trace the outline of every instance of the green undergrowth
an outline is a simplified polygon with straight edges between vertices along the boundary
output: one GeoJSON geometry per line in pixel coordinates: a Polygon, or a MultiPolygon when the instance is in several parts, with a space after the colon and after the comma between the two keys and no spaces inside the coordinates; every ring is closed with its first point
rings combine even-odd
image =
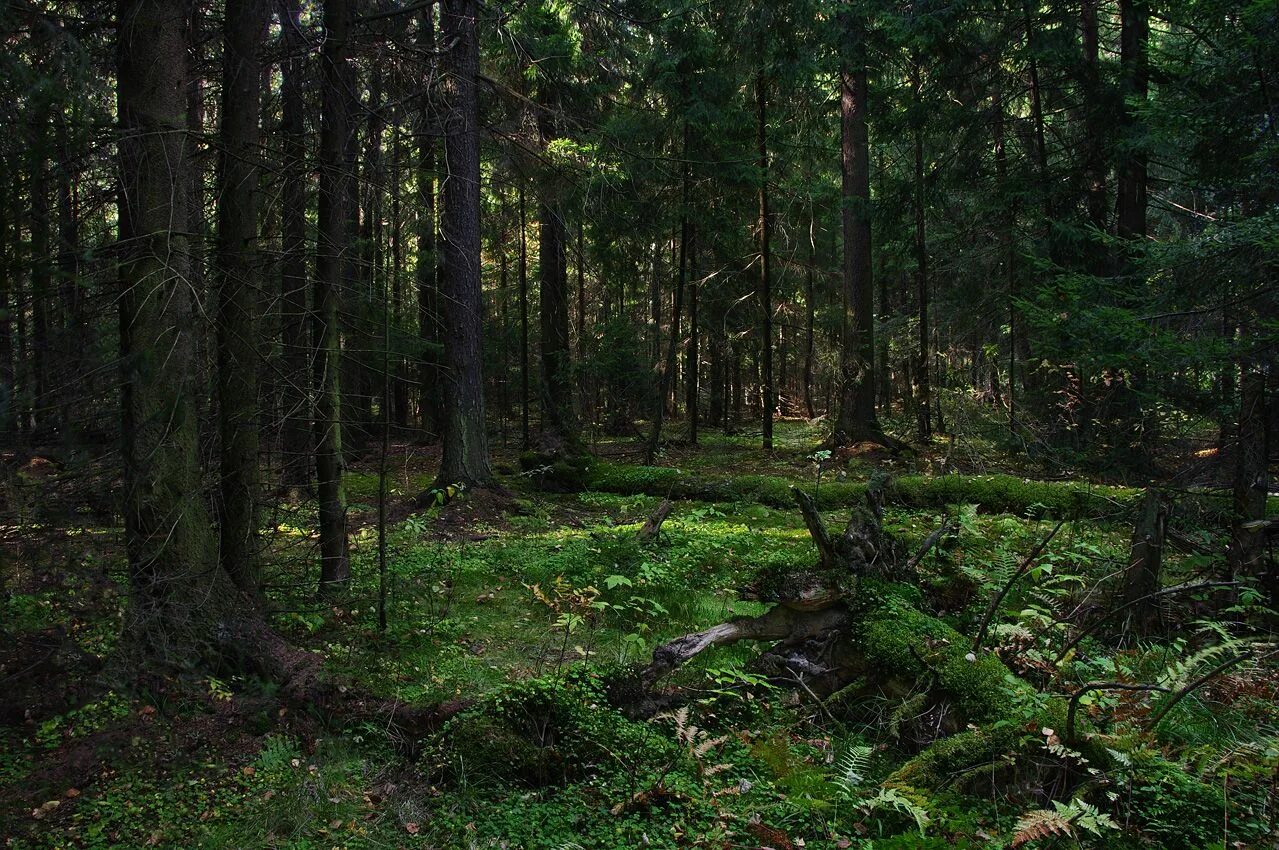
{"type": "MultiPolygon", "coordinates": [[[[804,847],[825,850],[905,848],[1198,848],[1268,846],[1279,757],[1279,716],[1264,677],[1228,681],[1187,698],[1155,729],[1147,722],[1159,696],[1098,691],[1080,700],[1077,741],[1066,741],[1065,705],[1073,690],[1094,681],[1157,682],[1174,689],[1248,646],[1246,634],[1187,620],[1177,634],[1121,646],[1105,628],[1058,664],[1053,658],[1073,629],[1061,616],[1108,594],[1127,557],[1130,528],[1113,520],[1137,491],[1028,481],[1010,476],[899,478],[884,521],[910,552],[948,517],[952,526],[906,584],[859,583],[853,643],[867,663],[862,679],[824,701],[771,683],[751,663],[761,647],[746,643],[705,652],[671,679],[685,689],[685,705],[644,721],[619,710],[630,669],[663,640],[766,609],[737,592],[761,575],[814,563],[816,553],[788,491],[803,475],[685,476],[673,469],[594,463],[588,493],[518,490],[518,511],[440,542],[441,511],[417,513],[387,529],[387,630],[377,627],[377,535],[368,527],[353,534],[353,583],[345,595],[319,602],[313,596],[314,565],[295,554],[307,543],[307,517],[279,511],[267,566],[274,625],[295,642],[325,655],[327,673],[343,687],[416,704],[463,697],[469,706],[438,730],[407,740],[377,719],[344,724],[323,709],[281,711],[249,673],[193,682],[203,699],[175,704],[162,693],[112,694],[32,724],[0,728],[0,784],[23,804],[7,807],[13,848],[489,848],[559,850],[578,848],[804,847]],[[987,605],[1061,516],[1069,518],[1032,569],[1011,587],[992,618],[985,643],[968,656],[987,605]],[[679,498],[657,541],[640,545],[634,531],[668,492],[679,498]],[[1031,841],[1021,834],[1035,820],[1067,825],[1031,841]],[[68,776],[48,769],[77,759],[88,766],[68,776]]],[[[5,608],[24,629],[44,627],[66,616],[70,595],[44,590],[8,595],[5,608]]],[[[865,485],[826,477],[819,486],[827,523],[840,526],[865,485]]],[[[1166,581],[1175,582],[1214,566],[1200,557],[1168,552],[1166,581]]],[[[87,639],[116,629],[114,609],[78,628],[87,639]]],[[[358,479],[353,501],[377,496],[375,479],[358,479]]],[[[422,481],[396,484],[406,496],[422,481]]]]}

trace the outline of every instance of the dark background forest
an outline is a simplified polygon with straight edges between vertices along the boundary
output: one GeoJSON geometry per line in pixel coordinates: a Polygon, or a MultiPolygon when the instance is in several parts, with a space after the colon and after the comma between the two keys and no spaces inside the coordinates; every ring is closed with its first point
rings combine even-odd
{"type": "Polygon", "coordinates": [[[1273,478],[1279,439],[1279,5],[1273,0],[522,0],[50,0],[8,0],[0,10],[0,833],[7,847],[1268,847],[1279,839],[1279,569],[1273,478]]]}

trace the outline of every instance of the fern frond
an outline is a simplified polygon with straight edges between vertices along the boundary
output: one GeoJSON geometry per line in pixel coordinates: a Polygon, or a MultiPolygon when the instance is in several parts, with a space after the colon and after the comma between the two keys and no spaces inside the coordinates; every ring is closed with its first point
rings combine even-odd
{"type": "Polygon", "coordinates": [[[874,748],[869,746],[851,746],[840,756],[835,765],[835,780],[845,789],[854,789],[864,781],[874,748]]]}
{"type": "Polygon", "coordinates": [[[1073,837],[1075,831],[1069,819],[1058,812],[1044,809],[1038,809],[1023,814],[1018,820],[1014,828],[1015,832],[1011,844],[1015,849],[1031,841],[1059,835],[1073,837]]]}
{"type": "Polygon", "coordinates": [[[874,796],[864,801],[859,807],[864,812],[868,814],[879,809],[888,809],[910,817],[915,821],[918,830],[922,836],[927,826],[931,822],[931,818],[926,809],[897,790],[886,788],[881,790],[874,796]]]}

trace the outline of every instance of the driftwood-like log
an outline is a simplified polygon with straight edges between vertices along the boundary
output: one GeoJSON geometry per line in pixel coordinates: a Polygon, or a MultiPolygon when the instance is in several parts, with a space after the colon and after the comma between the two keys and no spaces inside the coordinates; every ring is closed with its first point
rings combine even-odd
{"type": "Polygon", "coordinates": [[[662,501],[637,532],[636,539],[642,543],[654,540],[660,533],[662,525],[673,509],[673,504],[670,499],[663,499],[662,501]]]}
{"type": "Polygon", "coordinates": [[[846,626],[849,621],[849,613],[842,606],[816,611],[799,611],[779,605],[757,617],[736,618],[699,632],[682,636],[655,649],[652,662],[642,675],[647,682],[652,682],[712,647],[734,644],[742,640],[779,641],[786,645],[793,645],[846,626]]]}

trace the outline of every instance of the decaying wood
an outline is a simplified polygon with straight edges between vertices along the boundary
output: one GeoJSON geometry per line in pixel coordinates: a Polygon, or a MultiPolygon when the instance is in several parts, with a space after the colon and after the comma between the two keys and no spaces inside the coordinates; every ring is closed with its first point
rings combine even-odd
{"type": "Polygon", "coordinates": [[[1128,618],[1134,630],[1140,634],[1147,634],[1158,618],[1158,608],[1152,601],[1144,602],[1159,588],[1168,516],[1167,504],[1157,489],[1147,488],[1133,531],[1129,560],[1124,579],[1124,604],[1132,607],[1128,618]]]}
{"type": "Polygon", "coordinates": [[[683,636],[656,648],[653,654],[653,660],[642,676],[647,681],[652,682],[712,647],[730,645],[742,640],[781,641],[789,646],[834,630],[849,623],[849,613],[841,606],[818,611],[799,611],[778,604],[764,614],[753,618],[736,618],[699,632],[683,636]]]}
{"type": "Polygon", "coordinates": [[[656,538],[660,533],[662,525],[673,509],[673,504],[670,499],[663,499],[662,501],[637,532],[637,539],[641,542],[647,542],[656,538]]]}
{"type": "Polygon", "coordinates": [[[873,487],[867,491],[867,508],[854,510],[841,536],[835,537],[828,531],[813,498],[799,488],[791,488],[811,537],[818,549],[820,568],[827,571],[844,571],[859,575],[878,561],[883,546],[882,521],[882,489],[873,487]]]}

